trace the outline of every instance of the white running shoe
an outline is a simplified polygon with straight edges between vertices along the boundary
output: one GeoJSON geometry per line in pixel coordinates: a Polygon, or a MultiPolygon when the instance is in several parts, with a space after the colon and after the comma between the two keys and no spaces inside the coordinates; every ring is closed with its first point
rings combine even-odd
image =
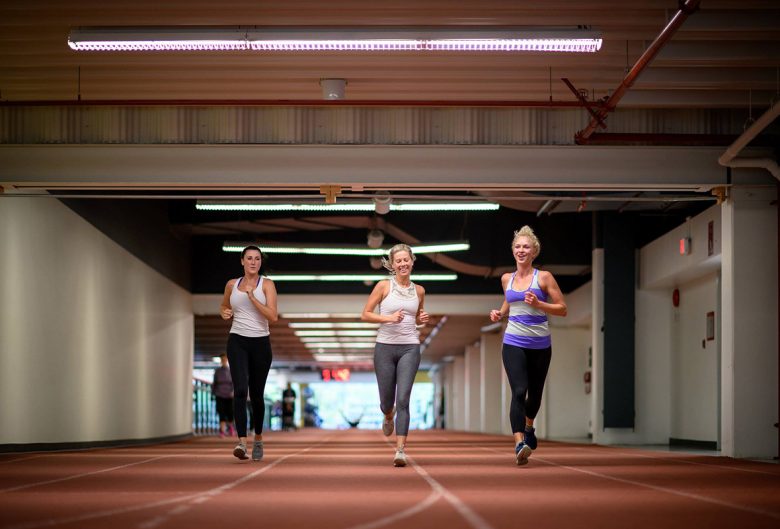
{"type": "Polygon", "coordinates": [[[385,436],[389,436],[393,433],[394,429],[394,423],[395,411],[394,409],[389,418],[386,415],[382,424],[382,431],[385,436]]]}
{"type": "Polygon", "coordinates": [[[393,462],[395,467],[406,467],[407,463],[406,457],[403,449],[397,449],[393,462]]]}
{"type": "Polygon", "coordinates": [[[249,459],[249,455],[248,457],[247,452],[246,446],[242,443],[240,443],[233,449],[233,455],[237,458],[241,460],[245,460],[249,459]]]}

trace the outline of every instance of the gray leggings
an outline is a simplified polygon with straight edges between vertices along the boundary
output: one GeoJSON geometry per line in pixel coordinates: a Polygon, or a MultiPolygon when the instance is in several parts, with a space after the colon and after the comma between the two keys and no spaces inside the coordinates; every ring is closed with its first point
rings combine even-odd
{"type": "Polygon", "coordinates": [[[374,364],[379,390],[381,412],[388,414],[396,404],[396,434],[403,436],[408,435],[410,419],[409,408],[410,398],[413,382],[421,360],[420,344],[390,344],[376,343],[374,354],[374,364]]]}

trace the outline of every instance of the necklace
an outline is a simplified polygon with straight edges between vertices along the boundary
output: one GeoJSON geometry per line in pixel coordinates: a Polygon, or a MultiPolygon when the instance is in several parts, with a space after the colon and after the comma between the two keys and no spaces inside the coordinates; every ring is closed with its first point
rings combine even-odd
{"type": "Polygon", "coordinates": [[[407,286],[403,286],[399,284],[395,278],[392,278],[391,281],[393,288],[398,294],[400,297],[410,299],[416,297],[416,290],[414,284],[410,280],[410,284],[407,286]]]}

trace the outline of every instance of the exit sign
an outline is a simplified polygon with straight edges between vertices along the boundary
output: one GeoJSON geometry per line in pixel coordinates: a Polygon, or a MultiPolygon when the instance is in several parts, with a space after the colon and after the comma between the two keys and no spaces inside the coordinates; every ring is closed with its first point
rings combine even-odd
{"type": "Polygon", "coordinates": [[[333,368],[331,369],[323,369],[321,372],[321,377],[323,381],[331,381],[344,382],[349,381],[350,377],[350,369],[346,368],[333,368]]]}

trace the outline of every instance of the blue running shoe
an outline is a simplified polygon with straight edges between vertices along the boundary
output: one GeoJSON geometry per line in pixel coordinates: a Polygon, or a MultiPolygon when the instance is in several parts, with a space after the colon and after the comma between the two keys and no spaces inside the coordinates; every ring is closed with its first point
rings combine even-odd
{"type": "Polygon", "coordinates": [[[537,438],[535,435],[535,428],[533,427],[526,426],[524,434],[525,443],[534,451],[538,445],[537,438]]]}
{"type": "Polygon", "coordinates": [[[516,445],[516,462],[518,466],[526,465],[528,462],[528,457],[532,454],[532,449],[524,442],[526,441],[522,441],[516,445]]]}

